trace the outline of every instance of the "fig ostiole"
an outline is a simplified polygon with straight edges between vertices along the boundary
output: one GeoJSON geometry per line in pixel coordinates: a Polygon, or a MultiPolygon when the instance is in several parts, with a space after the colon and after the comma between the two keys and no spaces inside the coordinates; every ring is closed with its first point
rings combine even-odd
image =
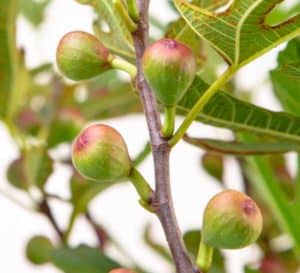
{"type": "Polygon", "coordinates": [[[213,250],[213,248],[224,249],[237,249],[245,247],[255,242],[258,238],[262,230],[263,220],[261,212],[255,201],[248,196],[238,191],[232,190],[226,190],[214,196],[208,203],[204,212],[202,228],[201,239],[197,261],[197,265],[203,272],[207,272],[210,267],[213,250]]]}
{"type": "Polygon", "coordinates": [[[171,137],[174,131],[175,115],[175,109],[176,105],[186,92],[192,83],[196,74],[197,68],[196,59],[191,49],[185,45],[175,40],[165,38],[157,41],[146,49],[143,58],[143,69],[146,80],[153,91],[157,99],[165,108],[165,123],[162,129],[162,135],[167,138],[171,137]]]}
{"type": "Polygon", "coordinates": [[[91,180],[107,183],[113,183],[130,180],[136,189],[141,199],[141,204],[145,207],[150,201],[152,194],[152,190],[146,181],[136,168],[132,164],[125,141],[119,132],[113,128],[107,125],[96,123],[85,128],[77,137],[73,143],[72,150],[72,158],[73,164],[79,173],[84,177],[91,180]]]}

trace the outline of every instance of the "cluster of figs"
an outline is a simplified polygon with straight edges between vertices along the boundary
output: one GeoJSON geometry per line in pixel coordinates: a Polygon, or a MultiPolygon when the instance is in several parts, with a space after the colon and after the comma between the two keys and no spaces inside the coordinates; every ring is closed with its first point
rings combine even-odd
{"type": "MultiPolygon", "coordinates": [[[[204,213],[201,236],[204,244],[212,248],[229,249],[235,249],[244,247],[256,241],[262,230],[262,215],[255,202],[248,196],[240,192],[232,190],[225,190],[212,198],[206,206],[204,213]]],[[[93,123],[82,130],[75,140],[72,147],[72,160],[75,167],[81,175],[96,182],[110,182],[114,183],[119,181],[130,180],[134,168],[131,161],[125,141],[119,132],[110,126],[99,123],[93,123]]],[[[146,49],[143,58],[143,71],[147,81],[159,103],[168,108],[173,108],[184,95],[193,81],[197,71],[196,59],[191,49],[181,42],[171,39],[162,39],[155,42],[146,49]]],[[[112,63],[115,57],[96,37],[88,33],[80,31],[75,31],[67,34],[61,39],[57,51],[57,63],[60,70],[67,78],[77,81],[89,79],[113,68],[112,63]]],[[[114,269],[111,273],[135,273],[128,269],[114,269]]]]}

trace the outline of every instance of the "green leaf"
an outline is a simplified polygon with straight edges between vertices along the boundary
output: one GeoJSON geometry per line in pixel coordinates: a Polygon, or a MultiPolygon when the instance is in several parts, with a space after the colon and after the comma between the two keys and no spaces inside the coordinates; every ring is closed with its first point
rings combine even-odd
{"type": "Polygon", "coordinates": [[[174,39],[180,41],[185,44],[187,44],[192,50],[195,55],[196,56],[201,58],[201,52],[202,42],[199,36],[197,36],[187,23],[181,18],[181,19],[171,22],[168,26],[166,32],[165,37],[174,39]]]}
{"type": "Polygon", "coordinates": [[[134,92],[132,86],[127,82],[121,79],[118,75],[116,71],[111,71],[100,76],[89,82],[88,86],[89,94],[89,98],[83,103],[79,105],[79,109],[87,119],[102,119],[125,115],[131,113],[141,112],[141,105],[140,101],[138,97],[134,92]]]}
{"type": "Polygon", "coordinates": [[[192,3],[193,4],[198,6],[202,8],[210,11],[214,11],[228,3],[231,0],[193,0],[192,3]]]}
{"type": "Polygon", "coordinates": [[[24,158],[22,157],[20,157],[11,162],[7,170],[7,179],[10,184],[15,187],[21,190],[27,191],[29,189],[30,185],[30,184],[28,181],[24,172],[24,158]]]}
{"type": "Polygon", "coordinates": [[[93,248],[83,245],[75,248],[64,247],[57,249],[52,252],[52,261],[55,266],[61,270],[66,273],[107,273],[113,269],[121,266],[119,264],[103,254],[97,248],[93,248]]]}
{"type": "MultiPolygon", "coordinates": [[[[183,239],[187,249],[191,256],[195,259],[197,256],[200,243],[201,235],[201,231],[199,230],[191,230],[187,232],[183,235],[183,239]]],[[[226,272],[225,268],[225,264],[224,262],[225,260],[221,252],[217,249],[215,249],[214,252],[213,256],[213,260],[211,268],[208,273],[224,273],[226,272]]]]}
{"type": "Polygon", "coordinates": [[[35,185],[41,189],[43,189],[49,177],[53,170],[53,162],[44,147],[31,147],[25,152],[24,157],[24,172],[26,177],[29,184],[34,185],[35,185]]]}
{"type": "Polygon", "coordinates": [[[220,154],[213,152],[212,152],[208,151],[210,152],[205,152],[201,157],[202,168],[211,176],[217,180],[217,181],[222,183],[223,178],[224,174],[224,157],[220,154]]]}
{"type": "Polygon", "coordinates": [[[151,151],[151,146],[149,142],[147,142],[144,146],[142,150],[138,153],[132,161],[133,165],[133,166],[137,167],[139,165],[150,155],[151,151]]]}
{"type": "Polygon", "coordinates": [[[19,0],[20,8],[21,13],[22,13],[29,22],[35,26],[37,26],[43,22],[44,18],[44,13],[46,8],[51,1],[52,0],[44,0],[40,1],[34,0],[19,0]]]}
{"type": "Polygon", "coordinates": [[[300,86],[300,39],[295,39],[290,41],[287,47],[279,54],[278,59],[278,67],[271,72],[271,78],[276,95],[282,104],[285,110],[299,116],[300,102],[300,92],[299,94],[300,86]]]}
{"type": "Polygon", "coordinates": [[[102,183],[104,182],[99,183],[95,181],[90,181],[85,179],[76,172],[74,172],[73,177],[72,175],[70,183],[71,191],[71,201],[74,205],[75,211],[76,209],[76,214],[85,212],[89,203],[95,196],[109,187],[112,186],[112,183],[102,183]]]}
{"type": "Polygon", "coordinates": [[[125,57],[134,58],[134,49],[132,36],[125,22],[120,15],[114,4],[114,0],[108,0],[104,1],[100,0],[95,0],[88,3],[94,7],[99,16],[99,20],[94,24],[94,30],[96,35],[103,44],[109,49],[113,52],[125,57]],[[102,29],[102,25],[105,23],[109,27],[108,31],[102,29]]]}
{"type": "Polygon", "coordinates": [[[225,59],[230,64],[234,64],[240,66],[244,65],[267,52],[282,43],[295,37],[300,34],[300,14],[278,25],[272,26],[265,23],[267,14],[282,0],[235,0],[230,7],[225,12],[219,13],[215,13],[193,4],[186,0],[174,0],[175,5],[183,17],[195,32],[201,37],[209,42],[225,59]]]}
{"type": "Polygon", "coordinates": [[[17,80],[14,86],[14,88],[10,94],[9,101],[9,112],[8,114],[10,118],[15,117],[28,102],[30,98],[32,89],[34,85],[34,83],[33,79],[30,75],[28,70],[25,65],[25,59],[24,52],[21,51],[18,55],[19,62],[17,74],[17,80]]]}
{"type": "Polygon", "coordinates": [[[224,154],[237,155],[257,155],[279,153],[285,153],[291,151],[299,151],[300,147],[298,144],[286,142],[265,141],[249,143],[245,143],[236,141],[225,141],[212,139],[200,138],[196,138],[185,136],[184,140],[189,143],[200,148],[218,153],[224,154]]]}
{"type": "Polygon", "coordinates": [[[297,3],[297,0],[294,4],[288,7],[281,5],[278,6],[270,12],[266,18],[266,23],[269,24],[274,25],[279,23],[285,20],[285,19],[293,16],[300,12],[300,3],[297,3]]]}
{"type": "MultiPolygon", "coordinates": [[[[211,100],[207,103],[202,112],[198,114],[197,120],[205,123],[238,131],[244,131],[265,136],[282,139],[299,144],[300,142],[300,118],[283,112],[276,112],[265,109],[240,100],[222,91],[220,91],[213,96],[211,100]]],[[[185,96],[179,103],[178,108],[179,113],[184,115],[188,113],[193,106],[203,94],[207,90],[208,86],[201,78],[197,77],[185,96]]]]}
{"type": "MultiPolygon", "coordinates": [[[[245,171],[251,185],[254,189],[271,210],[273,216],[279,224],[280,228],[290,235],[291,239],[294,243],[295,249],[300,250],[300,236],[299,229],[297,228],[300,224],[297,208],[294,204],[289,202],[288,198],[282,190],[280,181],[279,181],[265,156],[251,156],[246,158],[247,165],[245,167],[245,171]]],[[[241,134],[240,139],[244,141],[251,141],[253,137],[245,134],[241,134]]]]}
{"type": "Polygon", "coordinates": [[[250,267],[247,266],[244,268],[244,272],[247,273],[262,273],[260,270],[254,269],[250,267]]]}
{"type": "Polygon", "coordinates": [[[2,117],[7,113],[8,105],[8,100],[11,93],[14,89],[18,66],[17,56],[16,39],[15,34],[16,24],[17,4],[17,0],[0,0],[0,65],[0,117],[2,117]]]}
{"type": "Polygon", "coordinates": [[[51,125],[50,133],[49,134],[47,144],[48,142],[48,147],[53,147],[61,143],[73,141],[83,127],[85,122],[85,121],[81,113],[75,108],[68,107],[70,108],[61,108],[56,114],[56,116],[51,125]],[[63,134],[60,132],[64,132],[63,134]]]}
{"type": "Polygon", "coordinates": [[[201,236],[201,231],[199,230],[190,230],[186,232],[185,232],[183,236],[183,238],[185,245],[187,249],[190,254],[195,259],[197,256],[199,248],[201,236]]]}

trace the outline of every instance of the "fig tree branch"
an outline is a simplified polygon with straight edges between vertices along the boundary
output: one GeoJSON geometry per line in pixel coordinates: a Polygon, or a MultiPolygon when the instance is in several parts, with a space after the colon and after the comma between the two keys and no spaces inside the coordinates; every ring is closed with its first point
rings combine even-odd
{"type": "Polygon", "coordinates": [[[137,4],[140,11],[138,23],[137,21],[138,29],[133,34],[136,53],[137,67],[137,73],[136,80],[144,110],[149,131],[153,155],[155,172],[155,190],[152,201],[152,205],[162,225],[173,257],[177,272],[180,273],[193,273],[197,272],[186,251],[177,222],[174,210],[170,187],[169,166],[169,162],[170,148],[166,139],[162,138],[161,133],[161,123],[158,110],[157,105],[152,92],[145,79],[142,68],[142,57],[148,42],[148,16],[149,0],[137,0],[137,4]]]}
{"type": "Polygon", "coordinates": [[[58,225],[49,206],[48,201],[44,198],[39,205],[39,209],[41,213],[42,213],[47,217],[57,234],[61,242],[64,242],[64,235],[62,231],[58,225]]]}

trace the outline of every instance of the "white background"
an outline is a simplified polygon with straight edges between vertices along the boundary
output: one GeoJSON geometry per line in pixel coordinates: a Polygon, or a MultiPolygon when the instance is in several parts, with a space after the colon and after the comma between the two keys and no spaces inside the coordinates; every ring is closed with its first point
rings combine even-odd
{"type": "MultiPolygon", "coordinates": [[[[97,220],[102,223],[134,258],[138,262],[154,272],[171,272],[166,264],[148,250],[141,241],[141,232],[147,220],[155,224],[154,232],[161,242],[165,240],[157,220],[139,207],[134,189],[128,183],[111,189],[92,202],[92,213],[97,220]]],[[[202,152],[181,142],[175,149],[171,158],[171,177],[176,210],[180,227],[184,230],[200,227],[202,214],[205,204],[213,194],[220,190],[218,184],[201,170],[199,160],[202,152]]],[[[55,0],[48,9],[46,21],[36,32],[24,19],[20,18],[18,26],[18,43],[27,49],[27,64],[32,67],[45,61],[55,61],[55,48],[59,40],[66,32],[74,30],[83,30],[91,32],[91,25],[93,14],[89,7],[78,5],[72,0],[55,0]]],[[[11,273],[19,272],[26,273],[33,273],[38,272],[53,273],[58,271],[51,266],[35,267],[28,263],[23,254],[25,244],[29,237],[36,234],[44,234],[56,239],[48,223],[43,217],[22,209],[7,199],[0,195],[0,213],[2,221],[0,227],[0,250],[1,256],[0,271],[11,273]]],[[[267,76],[267,71],[276,66],[276,56],[278,48],[259,60],[243,69],[239,74],[238,84],[245,89],[255,88],[255,101],[261,105],[276,110],[280,109],[278,104],[271,94],[270,86],[263,83],[267,76]]],[[[147,132],[143,116],[132,115],[128,117],[106,121],[120,131],[128,144],[130,153],[134,155],[141,149],[147,138],[147,132]]],[[[17,150],[3,125],[0,124],[0,141],[1,145],[0,160],[0,188],[11,193],[26,202],[21,193],[13,191],[7,185],[5,171],[9,162],[17,156],[17,150]]],[[[247,261],[255,261],[259,256],[259,251],[252,247],[243,250],[226,252],[231,262],[230,273],[240,273],[241,263],[247,261]]],[[[57,165],[56,170],[49,183],[48,190],[59,194],[68,198],[67,181],[70,174],[69,170],[57,165]]],[[[76,225],[75,230],[71,239],[73,245],[83,242],[94,244],[95,240],[93,233],[82,219],[76,225]]],[[[240,175],[233,159],[229,158],[226,162],[226,171],[225,180],[229,187],[242,190],[240,183],[240,175]]],[[[228,131],[197,124],[191,127],[191,132],[196,135],[216,137],[227,137],[231,135],[228,131]]],[[[165,8],[164,1],[152,0],[151,12],[160,18],[167,19],[174,18],[174,14],[165,8]]],[[[59,203],[53,203],[52,206],[61,226],[65,227],[70,208],[59,203]]],[[[152,162],[150,157],[140,168],[149,181],[153,182],[152,162]]]]}

